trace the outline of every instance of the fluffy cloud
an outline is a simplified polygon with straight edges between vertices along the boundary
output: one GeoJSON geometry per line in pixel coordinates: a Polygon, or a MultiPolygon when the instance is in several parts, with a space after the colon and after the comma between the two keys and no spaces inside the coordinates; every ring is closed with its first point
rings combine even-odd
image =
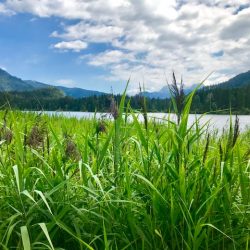
{"type": "Polygon", "coordinates": [[[10,16],[15,14],[15,12],[7,8],[6,7],[3,3],[0,3],[0,16],[1,14],[5,15],[10,16]]]}
{"type": "Polygon", "coordinates": [[[245,37],[246,38],[250,38],[250,8],[248,8],[243,10],[237,15],[232,16],[231,19],[225,27],[221,33],[221,38],[226,40],[229,39],[234,40],[238,40],[245,37]]]}
{"type": "Polygon", "coordinates": [[[87,43],[80,40],[77,40],[73,41],[63,41],[53,45],[53,48],[59,49],[65,51],[72,50],[76,52],[78,52],[82,50],[87,48],[88,44],[87,43]]]}
{"type": "Polygon", "coordinates": [[[119,27],[114,26],[110,25],[101,25],[103,24],[97,25],[92,25],[88,23],[82,22],[80,22],[75,25],[67,26],[65,28],[65,32],[61,34],[60,34],[56,31],[54,31],[51,35],[52,37],[56,37],[65,39],[69,40],[76,39],[82,39],[86,40],[90,42],[99,42],[97,43],[106,42],[111,42],[113,39],[118,38],[123,35],[122,29],[119,27]]]}
{"type": "Polygon", "coordinates": [[[135,1],[129,0],[53,0],[7,0],[4,7],[16,12],[28,12],[41,17],[57,16],[65,19],[65,26],[61,29],[56,30],[50,35],[64,40],[53,47],[60,49],[80,51],[86,48],[88,43],[103,43],[108,44],[109,49],[100,52],[90,51],[88,55],[81,56],[88,64],[97,67],[104,67],[110,72],[104,78],[113,81],[121,80],[126,81],[131,74],[132,88],[136,89],[139,82],[144,81],[146,86],[151,90],[159,89],[165,82],[165,78],[173,69],[183,76],[188,84],[197,83],[212,71],[216,71],[206,83],[217,83],[243,71],[249,70],[250,60],[250,18],[250,7],[249,0],[139,0],[135,1]],[[67,19],[74,19],[74,24],[67,24],[67,19]]]}
{"type": "MultiPolygon", "coordinates": [[[[136,60],[133,54],[131,53],[125,53],[119,50],[109,50],[111,51],[106,51],[97,55],[90,55],[86,56],[89,58],[89,63],[90,65],[99,66],[109,66],[122,63],[123,62],[127,62],[125,61],[132,63],[132,62],[136,62],[136,60]]],[[[83,59],[85,58],[84,56],[83,59]]]]}

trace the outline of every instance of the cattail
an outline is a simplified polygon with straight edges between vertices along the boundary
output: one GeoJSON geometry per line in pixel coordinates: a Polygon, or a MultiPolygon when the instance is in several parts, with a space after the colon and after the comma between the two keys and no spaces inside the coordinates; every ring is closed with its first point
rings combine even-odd
{"type": "Polygon", "coordinates": [[[119,113],[117,105],[115,99],[114,101],[114,97],[111,98],[110,112],[115,120],[117,120],[119,116],[119,113]]]}

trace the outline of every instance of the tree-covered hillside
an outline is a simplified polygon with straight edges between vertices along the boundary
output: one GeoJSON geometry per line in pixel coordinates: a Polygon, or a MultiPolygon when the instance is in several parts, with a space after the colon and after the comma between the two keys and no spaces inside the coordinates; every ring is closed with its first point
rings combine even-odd
{"type": "Polygon", "coordinates": [[[0,91],[27,91],[34,90],[34,89],[47,87],[50,85],[48,85],[34,81],[25,81],[21,79],[11,75],[7,72],[3,70],[0,67],[0,91]]]}
{"type": "MultiPolygon", "coordinates": [[[[1,107],[6,107],[6,105],[14,109],[27,110],[49,110],[84,111],[95,112],[93,111],[108,112],[110,107],[110,95],[104,93],[76,88],[55,87],[34,81],[24,81],[18,78],[12,76],[5,71],[0,69],[0,103],[1,107]]],[[[250,103],[249,99],[250,93],[250,71],[240,74],[226,82],[208,87],[203,87],[196,92],[190,112],[197,113],[211,112],[214,113],[227,113],[231,112],[241,114],[250,114],[250,103]]],[[[158,96],[160,92],[156,95],[156,92],[146,96],[144,91],[141,94],[130,97],[126,96],[126,102],[130,101],[131,108],[139,110],[144,107],[144,97],[146,102],[146,108],[148,112],[163,112],[174,111],[169,98],[162,98],[164,90],[167,97],[171,93],[165,86],[161,91],[161,97],[158,96]]],[[[114,98],[119,102],[121,97],[119,94],[114,98]]],[[[183,94],[188,94],[183,85],[183,94]]]]}
{"type": "Polygon", "coordinates": [[[214,86],[215,88],[219,87],[220,88],[237,88],[244,87],[250,85],[250,69],[249,71],[239,74],[225,82],[215,85],[214,86]]]}
{"type": "MultiPolygon", "coordinates": [[[[108,112],[110,108],[110,95],[91,96],[83,98],[76,99],[68,96],[64,96],[63,92],[55,88],[49,88],[47,89],[42,89],[26,92],[0,92],[0,106],[3,107],[9,106],[13,109],[28,110],[60,110],[71,111],[108,112]]],[[[197,92],[194,98],[191,110],[192,113],[202,113],[206,112],[219,113],[229,113],[231,108],[232,113],[245,114],[250,114],[250,103],[249,99],[250,93],[250,85],[240,88],[225,89],[223,88],[202,89],[197,92]]],[[[170,99],[149,98],[145,98],[147,110],[149,112],[164,112],[173,111],[170,99]]],[[[126,102],[130,102],[131,108],[138,110],[142,110],[144,101],[142,96],[137,95],[132,97],[126,97],[126,102]]],[[[121,99],[121,95],[116,95],[115,98],[118,103],[121,99]]]]}
{"type": "Polygon", "coordinates": [[[192,108],[192,112],[200,113],[213,111],[214,112],[222,111],[227,112],[231,109],[233,113],[250,114],[250,84],[242,87],[236,88],[215,88],[207,89],[209,88],[202,89],[196,93],[193,103],[192,108]]]}
{"type": "Polygon", "coordinates": [[[80,88],[72,88],[61,86],[56,86],[43,83],[37,81],[29,80],[23,80],[20,78],[13,76],[6,71],[0,68],[0,92],[7,92],[16,91],[14,92],[32,91],[37,89],[48,88],[56,88],[60,90],[64,93],[65,96],[69,96],[75,98],[79,98],[97,95],[101,95],[105,94],[105,93],[97,91],[84,89],[80,88]]]}

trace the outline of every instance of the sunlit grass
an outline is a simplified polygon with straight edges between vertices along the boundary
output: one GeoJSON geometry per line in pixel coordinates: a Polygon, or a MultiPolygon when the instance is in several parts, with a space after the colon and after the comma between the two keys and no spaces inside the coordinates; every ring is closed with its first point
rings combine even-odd
{"type": "Polygon", "coordinates": [[[139,122],[130,107],[124,107],[124,99],[116,109],[113,121],[90,120],[31,114],[11,111],[0,113],[1,128],[0,153],[0,249],[162,249],[249,249],[250,206],[250,130],[238,135],[237,122],[227,133],[219,134],[199,125],[197,120],[190,128],[187,124],[193,94],[189,94],[180,113],[179,124],[166,120],[160,123],[147,120],[147,126],[139,122]],[[134,118],[129,124],[121,114],[126,111],[134,118]]]}

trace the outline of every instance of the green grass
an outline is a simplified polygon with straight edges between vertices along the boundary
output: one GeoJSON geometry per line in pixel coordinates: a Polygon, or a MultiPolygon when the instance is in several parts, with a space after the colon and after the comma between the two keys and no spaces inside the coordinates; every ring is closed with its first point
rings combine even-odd
{"type": "Polygon", "coordinates": [[[190,129],[186,124],[192,99],[190,95],[182,112],[179,125],[168,120],[157,123],[148,120],[146,126],[138,121],[134,112],[128,107],[124,107],[123,100],[117,109],[118,115],[114,121],[104,121],[57,117],[10,111],[10,113],[0,112],[1,131],[0,150],[0,249],[138,249],[219,249],[249,249],[250,231],[250,130],[238,135],[237,126],[232,126],[230,131],[220,134],[199,125],[197,120],[190,129]],[[131,111],[134,121],[130,123],[120,115],[124,110],[131,111]]]}

